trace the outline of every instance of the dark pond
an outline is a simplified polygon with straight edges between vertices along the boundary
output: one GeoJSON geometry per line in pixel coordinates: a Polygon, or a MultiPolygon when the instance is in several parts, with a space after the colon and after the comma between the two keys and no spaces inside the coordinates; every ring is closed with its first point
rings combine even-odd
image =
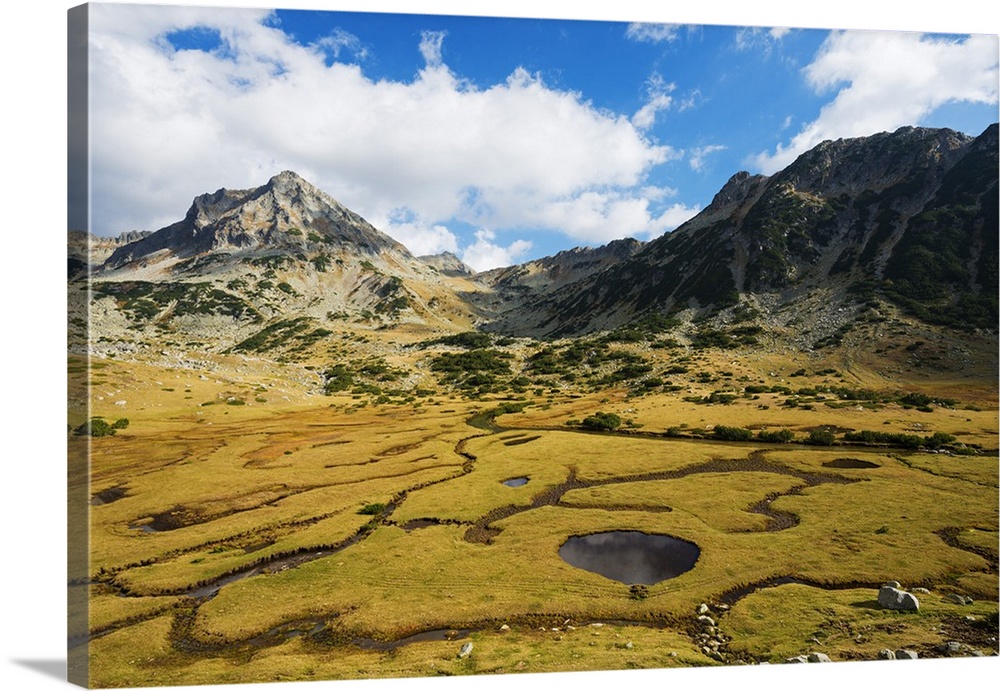
{"type": "Polygon", "coordinates": [[[613,531],[569,538],[559,550],[560,557],[569,564],[626,584],[636,584],[651,585],[680,575],[692,569],[701,553],[698,546],[690,542],[665,535],[650,534],[634,531],[613,531]]]}
{"type": "Polygon", "coordinates": [[[127,488],[123,485],[109,488],[97,493],[92,497],[91,504],[94,506],[98,506],[111,503],[127,496],[127,488]]]}
{"type": "Polygon", "coordinates": [[[509,487],[519,487],[525,485],[530,479],[526,477],[515,477],[502,481],[502,484],[509,487]]]}
{"type": "Polygon", "coordinates": [[[859,459],[849,458],[839,458],[823,463],[824,467],[838,468],[843,469],[868,469],[882,467],[875,463],[859,459]]]}

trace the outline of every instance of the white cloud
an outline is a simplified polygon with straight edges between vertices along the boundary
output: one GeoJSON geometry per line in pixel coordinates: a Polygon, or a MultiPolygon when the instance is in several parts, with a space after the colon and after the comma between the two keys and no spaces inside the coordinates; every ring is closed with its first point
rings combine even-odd
{"type": "Polygon", "coordinates": [[[663,212],[650,224],[649,228],[644,234],[647,239],[651,239],[657,237],[665,232],[673,230],[692,218],[701,211],[700,206],[689,206],[679,203],[672,205],[663,212]]]}
{"type": "Polygon", "coordinates": [[[670,109],[673,99],[670,94],[676,89],[676,83],[666,83],[660,75],[654,74],[647,82],[648,99],[641,109],[632,116],[632,124],[638,129],[644,131],[649,129],[655,122],[656,114],[660,111],[670,109]]]}
{"type": "Polygon", "coordinates": [[[396,209],[406,209],[420,224],[387,221],[385,230],[421,247],[448,247],[449,237],[439,230],[454,220],[489,228],[537,227],[539,220],[567,218],[571,226],[550,228],[578,234],[603,209],[605,226],[615,222],[637,203],[628,199],[654,166],[679,156],[672,148],[650,141],[628,118],[595,108],[579,93],[551,88],[538,76],[518,67],[501,83],[478,87],[452,73],[442,59],[443,33],[424,33],[418,43],[426,65],[412,81],[373,80],[359,64],[327,63],[338,40],[357,57],[358,44],[339,34],[311,46],[296,45],[279,27],[266,25],[267,11],[231,9],[213,10],[167,6],[99,5],[92,6],[91,130],[94,232],[112,234],[133,228],[155,229],[181,218],[194,196],[220,187],[243,188],[258,186],[279,170],[293,169],[367,219],[392,219],[396,209]],[[175,51],[164,38],[169,32],[196,27],[216,30],[224,49],[214,53],[195,50],[175,51]],[[618,202],[589,209],[587,222],[562,211],[563,204],[589,193],[616,195],[618,202]]]}
{"type": "Polygon", "coordinates": [[[998,45],[996,36],[975,35],[962,40],[899,32],[843,31],[832,33],[821,47],[814,61],[803,70],[806,81],[818,94],[836,90],[836,95],[821,110],[817,119],[806,124],[791,141],[755,158],[755,165],[766,173],[781,169],[801,154],[824,140],[867,135],[908,125],[918,125],[938,107],[951,102],[996,104],[998,100],[998,45]]]}
{"type": "Polygon", "coordinates": [[[475,232],[476,241],[463,250],[461,256],[462,261],[476,271],[484,271],[495,268],[511,266],[520,262],[533,245],[530,241],[522,240],[516,240],[506,247],[493,243],[496,238],[494,231],[481,229],[475,232]]]}
{"type": "Polygon", "coordinates": [[[314,45],[319,48],[328,51],[334,59],[339,58],[342,52],[350,53],[360,60],[362,60],[368,57],[368,50],[358,37],[342,29],[336,28],[329,36],[325,36],[316,41],[314,45]]]}
{"type": "Polygon", "coordinates": [[[787,27],[774,27],[770,28],[758,27],[745,27],[736,31],[735,46],[737,50],[742,52],[757,51],[765,58],[770,58],[776,48],[780,48],[781,41],[792,30],[787,27]]]}
{"type": "Polygon", "coordinates": [[[444,252],[458,253],[458,237],[445,226],[438,224],[425,224],[417,222],[394,222],[390,220],[381,222],[377,219],[369,219],[374,225],[407,247],[414,256],[432,255],[444,252]]]}
{"type": "Polygon", "coordinates": [[[626,31],[626,36],[631,39],[640,42],[649,42],[653,43],[664,42],[671,42],[678,39],[681,26],[677,24],[643,23],[630,23],[626,31]]]}
{"type": "Polygon", "coordinates": [[[422,55],[428,67],[439,67],[442,63],[442,47],[446,32],[440,31],[426,31],[422,33],[419,47],[422,55]]]}
{"type": "Polygon", "coordinates": [[[701,172],[704,168],[705,158],[713,153],[725,150],[727,147],[723,145],[707,145],[705,146],[696,148],[692,150],[689,160],[689,164],[692,169],[701,172]]]}

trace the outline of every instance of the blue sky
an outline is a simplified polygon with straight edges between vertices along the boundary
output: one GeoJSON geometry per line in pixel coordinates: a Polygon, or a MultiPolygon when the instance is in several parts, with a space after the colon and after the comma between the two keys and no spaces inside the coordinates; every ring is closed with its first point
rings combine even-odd
{"type": "Polygon", "coordinates": [[[944,126],[976,135],[998,119],[997,35],[811,29],[474,16],[97,4],[92,6],[91,39],[92,232],[107,236],[133,229],[154,230],[181,218],[195,195],[216,189],[256,187],[285,168],[296,171],[420,255],[450,250],[480,271],[627,236],[647,240],[670,231],[702,209],[731,175],[740,170],[772,174],[824,139],[861,136],[906,125],[944,126]]]}

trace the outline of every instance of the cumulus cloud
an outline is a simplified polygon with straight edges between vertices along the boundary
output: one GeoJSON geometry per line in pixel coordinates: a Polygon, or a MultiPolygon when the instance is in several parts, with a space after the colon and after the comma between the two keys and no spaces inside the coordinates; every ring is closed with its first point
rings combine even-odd
{"type": "Polygon", "coordinates": [[[404,245],[416,256],[432,255],[444,252],[458,253],[458,238],[453,232],[443,225],[439,224],[429,224],[418,222],[398,222],[390,220],[382,221],[375,219],[369,221],[404,245]]]}
{"type": "MultiPolygon", "coordinates": [[[[453,220],[491,229],[544,226],[579,237],[596,235],[596,226],[645,231],[638,192],[652,167],[677,157],[677,151],[650,140],[628,117],[597,109],[579,93],[550,87],[537,75],[517,67],[501,82],[477,87],[453,73],[443,59],[444,32],[424,32],[417,45],[426,64],[411,81],[376,80],[366,75],[362,65],[330,60],[337,50],[363,52],[361,40],[339,32],[310,46],[296,43],[261,10],[99,4],[91,8],[91,132],[94,231],[108,235],[135,228],[156,229],[180,218],[195,195],[221,187],[256,187],[280,170],[293,169],[369,220],[380,219],[401,241],[428,251],[454,248],[454,235],[446,229],[453,220]],[[177,50],[168,39],[172,32],[199,28],[219,34],[216,50],[177,50]],[[608,203],[574,202],[595,195],[607,195],[608,203]],[[400,222],[399,208],[413,216],[400,222]]],[[[468,249],[474,259],[497,245],[484,236],[468,249]]],[[[509,257],[525,249],[518,243],[501,248],[509,257]]]]}
{"type": "Polygon", "coordinates": [[[897,32],[840,31],[831,34],[822,45],[815,59],[803,71],[807,84],[820,94],[835,92],[835,96],[821,110],[818,118],[806,124],[787,144],[779,145],[774,152],[763,152],[754,159],[756,166],[766,173],[774,172],[789,164],[800,154],[827,139],[862,136],[881,131],[891,131],[903,125],[918,125],[938,107],[953,102],[996,104],[998,100],[998,46],[996,36],[976,35],[963,39],[897,32]]]}
{"type": "Polygon", "coordinates": [[[494,242],[496,236],[494,232],[486,229],[480,229],[475,232],[475,242],[465,248],[461,254],[462,261],[476,271],[484,271],[495,268],[511,266],[520,262],[531,248],[532,242],[525,240],[516,240],[505,247],[494,242]]]}

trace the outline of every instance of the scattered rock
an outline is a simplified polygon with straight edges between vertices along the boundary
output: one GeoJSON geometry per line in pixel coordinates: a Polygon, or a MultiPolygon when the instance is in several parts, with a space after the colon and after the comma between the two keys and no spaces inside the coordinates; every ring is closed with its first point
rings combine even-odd
{"type": "Polygon", "coordinates": [[[701,603],[697,609],[697,615],[707,615],[710,610],[706,603],[701,603]]]}
{"type": "Polygon", "coordinates": [[[882,586],[884,587],[891,587],[897,589],[901,589],[901,585],[900,582],[896,581],[889,581],[882,586]]]}
{"type": "Polygon", "coordinates": [[[919,602],[914,595],[889,584],[887,584],[881,587],[878,597],[878,602],[880,606],[887,609],[909,611],[919,610],[919,602]]]}
{"type": "Polygon", "coordinates": [[[808,663],[808,659],[805,655],[801,655],[790,658],[785,659],[785,663],[808,663]]]}
{"type": "Polygon", "coordinates": [[[463,658],[468,657],[471,653],[473,649],[473,644],[470,642],[466,642],[461,648],[458,654],[458,658],[463,658]]]}
{"type": "Polygon", "coordinates": [[[704,628],[711,627],[716,627],[716,622],[712,618],[706,615],[702,615],[697,617],[696,622],[704,628]]]}
{"type": "Polygon", "coordinates": [[[888,649],[881,649],[876,657],[880,660],[896,660],[896,655],[892,650],[888,649]]]}
{"type": "Polygon", "coordinates": [[[956,641],[949,641],[938,646],[939,651],[945,654],[956,654],[961,652],[963,646],[960,642],[956,641]]]}
{"type": "Polygon", "coordinates": [[[500,631],[508,631],[510,630],[510,626],[506,624],[505,624],[500,627],[500,631]]]}
{"type": "Polygon", "coordinates": [[[632,641],[628,641],[625,645],[625,649],[632,650],[634,647],[632,641]]]}
{"type": "Polygon", "coordinates": [[[972,599],[956,593],[949,593],[943,596],[943,600],[952,603],[962,605],[968,605],[973,603],[972,599]]]}
{"type": "Polygon", "coordinates": [[[895,659],[900,660],[908,659],[913,660],[918,659],[918,653],[911,650],[901,649],[896,651],[895,652],[895,659]]]}
{"type": "Polygon", "coordinates": [[[831,659],[824,653],[813,652],[808,654],[807,661],[811,663],[816,663],[831,662],[831,659]]]}
{"type": "Polygon", "coordinates": [[[930,590],[926,588],[921,587],[917,587],[912,589],[912,592],[920,594],[928,595],[930,594],[930,590]]]}

